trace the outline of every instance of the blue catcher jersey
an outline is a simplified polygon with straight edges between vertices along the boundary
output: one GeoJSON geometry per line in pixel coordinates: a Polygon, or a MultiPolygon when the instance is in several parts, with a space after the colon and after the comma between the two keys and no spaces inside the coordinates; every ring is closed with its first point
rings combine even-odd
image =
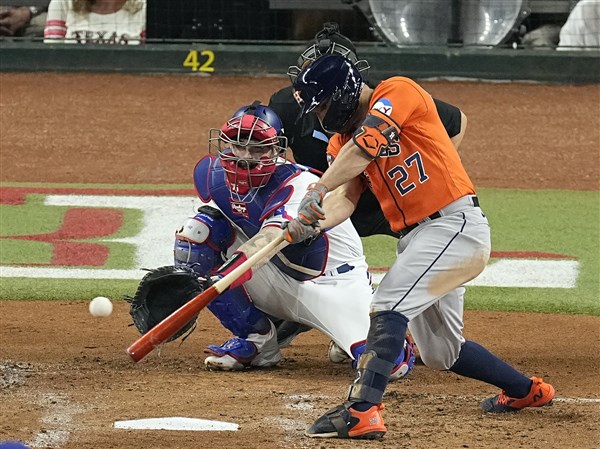
{"type": "MultiPolygon", "coordinates": [[[[264,226],[275,226],[282,228],[283,224],[296,216],[298,206],[309,184],[319,179],[306,167],[297,164],[287,163],[278,166],[266,185],[257,190],[253,189],[244,196],[232,195],[226,182],[225,173],[218,158],[209,155],[202,158],[197,164],[194,170],[194,183],[199,197],[204,203],[212,202],[250,239],[264,226]]],[[[286,247],[271,260],[282,271],[297,280],[303,281],[317,277],[328,271],[358,259],[364,260],[361,241],[350,222],[347,221],[323,233],[314,240],[286,247]]]]}

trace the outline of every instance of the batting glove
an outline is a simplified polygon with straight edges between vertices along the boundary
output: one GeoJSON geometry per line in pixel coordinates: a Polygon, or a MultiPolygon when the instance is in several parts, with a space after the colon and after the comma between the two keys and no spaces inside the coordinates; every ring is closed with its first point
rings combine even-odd
{"type": "Polygon", "coordinates": [[[302,242],[308,239],[314,238],[320,234],[320,227],[316,226],[312,224],[304,224],[299,218],[295,218],[285,224],[285,238],[289,243],[294,244],[302,242]]]}
{"type": "Polygon", "coordinates": [[[327,187],[323,184],[319,183],[313,183],[308,186],[307,191],[303,199],[301,200],[298,211],[298,219],[305,225],[316,224],[319,220],[323,220],[325,217],[325,213],[322,207],[323,198],[328,191],[327,187]]]}

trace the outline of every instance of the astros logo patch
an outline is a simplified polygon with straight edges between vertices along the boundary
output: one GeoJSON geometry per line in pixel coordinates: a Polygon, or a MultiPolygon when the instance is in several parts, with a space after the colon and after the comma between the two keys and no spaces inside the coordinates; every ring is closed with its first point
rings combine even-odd
{"type": "Polygon", "coordinates": [[[297,90],[294,90],[293,92],[293,96],[297,103],[301,106],[304,104],[304,100],[301,97],[301,91],[297,90]]]}
{"type": "Polygon", "coordinates": [[[381,98],[374,104],[373,109],[379,111],[384,114],[388,116],[392,113],[392,106],[391,102],[387,99],[385,98],[381,98]]]}

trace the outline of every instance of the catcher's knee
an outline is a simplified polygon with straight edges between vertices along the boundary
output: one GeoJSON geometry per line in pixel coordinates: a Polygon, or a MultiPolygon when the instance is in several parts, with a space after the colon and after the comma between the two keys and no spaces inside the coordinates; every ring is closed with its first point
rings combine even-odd
{"type": "Polygon", "coordinates": [[[210,311],[219,319],[222,325],[233,333],[236,337],[245,338],[251,333],[265,334],[271,330],[271,325],[269,320],[263,312],[257,308],[247,295],[243,286],[224,292],[207,306],[210,311]]]}
{"type": "Polygon", "coordinates": [[[235,240],[235,232],[231,224],[219,210],[210,206],[201,206],[194,217],[188,218],[175,234],[174,255],[175,265],[184,265],[190,267],[201,276],[209,274],[223,264],[228,249],[235,240]]]}

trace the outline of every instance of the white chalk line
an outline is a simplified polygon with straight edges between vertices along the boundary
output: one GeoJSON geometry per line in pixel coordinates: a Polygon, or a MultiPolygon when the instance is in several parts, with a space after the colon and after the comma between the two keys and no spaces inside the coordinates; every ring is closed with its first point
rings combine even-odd
{"type": "Polygon", "coordinates": [[[36,434],[28,444],[32,448],[60,448],[68,443],[75,428],[75,415],[83,413],[85,411],[84,407],[72,402],[63,394],[51,392],[39,393],[34,396],[34,402],[46,409],[46,413],[41,417],[42,430],[36,434]]]}
{"type": "MultiPolygon", "coordinates": [[[[317,396],[309,394],[292,394],[284,396],[284,408],[291,410],[295,410],[305,415],[309,412],[315,409],[314,402],[330,398],[323,396],[317,396]]],[[[450,399],[456,399],[475,402],[480,402],[490,396],[466,396],[460,395],[456,396],[450,395],[438,395],[425,393],[423,394],[408,392],[406,396],[415,397],[421,396],[431,400],[438,400],[442,401],[450,399]]],[[[600,398],[591,398],[560,396],[554,398],[553,402],[569,404],[583,405],[600,404],[600,398]]],[[[281,423],[280,427],[284,430],[289,430],[289,423],[281,423]]],[[[336,398],[331,398],[331,402],[335,403],[336,398]]],[[[341,397],[336,399],[341,401],[341,397]]],[[[383,401],[386,402],[385,396],[383,401]]]]}
{"type": "Polygon", "coordinates": [[[582,404],[593,403],[600,404],[600,398],[587,398],[559,397],[553,399],[553,402],[560,402],[569,403],[582,404]]]}

